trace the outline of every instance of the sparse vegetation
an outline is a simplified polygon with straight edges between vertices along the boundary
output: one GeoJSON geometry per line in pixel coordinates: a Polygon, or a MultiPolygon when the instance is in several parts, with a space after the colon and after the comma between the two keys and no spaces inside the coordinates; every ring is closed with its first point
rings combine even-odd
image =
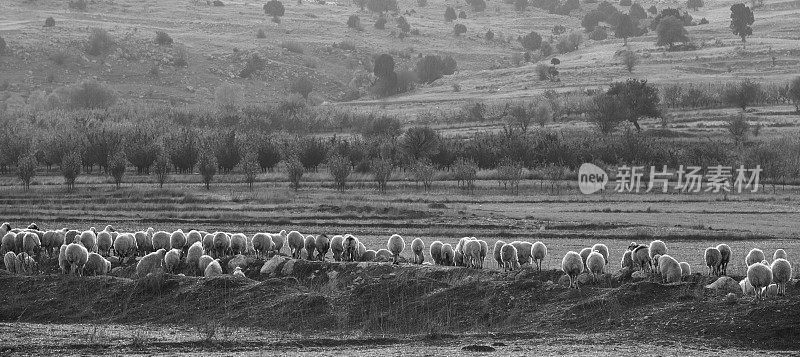
{"type": "Polygon", "coordinates": [[[266,33],[264,29],[262,28],[261,28],[257,30],[256,34],[256,38],[261,39],[265,39],[266,37],[266,33]]]}
{"type": "Polygon", "coordinates": [[[356,15],[350,15],[347,21],[347,26],[350,28],[358,30],[362,30],[360,22],[360,18],[356,15]]]}
{"type": "Polygon", "coordinates": [[[457,37],[458,36],[467,32],[467,29],[465,25],[461,24],[455,24],[454,29],[454,33],[457,37]]]}
{"type": "Polygon", "coordinates": [[[271,0],[262,6],[265,14],[272,17],[272,21],[276,23],[280,23],[280,17],[284,16],[285,12],[285,8],[281,1],[277,0],[271,0]]]}
{"type": "Polygon", "coordinates": [[[281,43],[281,47],[289,51],[294,53],[303,54],[305,51],[305,46],[298,42],[294,41],[284,41],[281,43]]]}
{"type": "Polygon", "coordinates": [[[47,17],[44,24],[44,27],[54,27],[55,25],[55,21],[53,17],[47,17]]]}
{"type": "Polygon", "coordinates": [[[630,50],[626,50],[621,53],[622,63],[623,65],[630,74],[633,70],[639,61],[638,57],[635,52],[630,50]]]}
{"type": "Polygon", "coordinates": [[[173,43],[173,39],[166,32],[162,31],[156,31],[155,43],[162,46],[171,46],[173,43]]]}
{"type": "Polygon", "coordinates": [[[81,172],[82,163],[80,154],[76,152],[70,152],[63,157],[61,161],[61,172],[65,180],[66,185],[68,190],[74,190],[76,181],[81,172]]]}
{"type": "Polygon", "coordinates": [[[542,41],[542,37],[537,33],[532,31],[523,37],[521,43],[524,48],[529,51],[535,51],[539,49],[541,45],[542,41]]]}
{"type": "Polygon", "coordinates": [[[684,27],[683,21],[673,16],[668,16],[665,18],[661,19],[656,30],[657,34],[656,46],[663,46],[667,45],[669,49],[673,49],[674,43],[678,42],[685,43],[689,41],[688,32],[684,27]]]}
{"type": "Polygon", "coordinates": [[[378,29],[385,29],[385,26],[387,21],[386,17],[382,16],[380,16],[376,21],[374,24],[374,27],[378,29]]]}
{"type": "Polygon", "coordinates": [[[308,99],[309,94],[312,92],[314,87],[313,82],[307,78],[297,78],[291,85],[290,90],[291,92],[300,94],[304,99],[308,99]]]}
{"type": "Polygon", "coordinates": [[[108,52],[115,45],[114,41],[111,37],[106,30],[98,28],[93,28],[91,33],[88,39],[86,47],[86,54],[93,56],[99,56],[108,52]]]}
{"type": "Polygon", "coordinates": [[[444,16],[446,22],[450,22],[455,20],[457,19],[457,15],[456,14],[455,9],[450,6],[447,6],[445,11],[444,16]]]}
{"type": "Polygon", "coordinates": [[[763,93],[760,85],[752,80],[746,79],[746,80],[729,87],[724,91],[723,96],[726,103],[741,108],[743,112],[749,106],[763,93]]]}
{"type": "Polygon", "coordinates": [[[427,55],[420,60],[416,65],[415,70],[418,79],[424,83],[431,83],[445,75],[452,75],[455,71],[457,67],[456,61],[451,56],[442,57],[431,55],[427,55]]]}
{"type": "Polygon", "coordinates": [[[2,36],[0,36],[0,55],[1,55],[5,54],[7,47],[7,46],[6,42],[2,36]]]}
{"type": "Polygon", "coordinates": [[[398,9],[396,0],[368,0],[366,5],[367,9],[373,12],[380,13],[384,13],[390,11],[397,11],[398,9]]]}
{"type": "Polygon", "coordinates": [[[86,11],[87,9],[88,4],[86,0],[69,0],[68,4],[68,8],[72,10],[82,11],[86,11]]]}

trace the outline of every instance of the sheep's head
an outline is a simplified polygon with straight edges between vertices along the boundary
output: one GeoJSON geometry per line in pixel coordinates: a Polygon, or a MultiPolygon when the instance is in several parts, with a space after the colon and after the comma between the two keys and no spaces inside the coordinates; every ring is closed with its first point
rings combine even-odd
{"type": "Polygon", "coordinates": [[[39,230],[38,226],[34,223],[30,223],[27,227],[27,229],[35,230],[39,230]]]}
{"type": "Polygon", "coordinates": [[[633,250],[638,246],[635,242],[631,242],[627,249],[632,251],[633,250]]]}
{"type": "Polygon", "coordinates": [[[10,224],[11,223],[5,222],[0,227],[6,232],[12,231],[11,230],[12,228],[10,224]]]}

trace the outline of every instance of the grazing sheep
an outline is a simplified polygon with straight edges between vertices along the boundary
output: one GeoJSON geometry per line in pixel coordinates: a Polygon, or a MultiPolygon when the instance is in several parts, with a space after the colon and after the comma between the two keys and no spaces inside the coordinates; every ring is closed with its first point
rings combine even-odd
{"type": "Polygon", "coordinates": [[[236,233],[230,236],[230,246],[231,254],[234,255],[242,254],[246,253],[247,249],[247,238],[244,234],[240,233],[236,233]]]}
{"type": "Polygon", "coordinates": [[[145,256],[137,263],[136,270],[136,276],[139,278],[143,278],[150,273],[155,273],[162,269],[166,252],[165,248],[160,248],[154,252],[150,253],[145,256]]]}
{"type": "Polygon", "coordinates": [[[302,250],[305,242],[305,238],[302,234],[297,231],[292,231],[288,233],[287,240],[289,241],[287,242],[290,249],[291,257],[295,259],[300,259],[302,254],[302,250]]]}
{"type": "MultiPolygon", "coordinates": [[[[402,237],[397,234],[393,234],[389,239],[387,243],[387,249],[392,253],[393,257],[393,263],[398,265],[400,254],[405,250],[405,243],[402,237]]],[[[478,251],[480,248],[479,243],[478,245],[478,251]]]]}
{"type": "Polygon", "coordinates": [[[453,246],[447,243],[442,245],[441,255],[440,260],[441,258],[441,264],[445,266],[453,266],[454,264],[454,251],[453,246]]]}
{"type": "Polygon", "coordinates": [[[129,233],[122,233],[114,240],[113,244],[114,250],[117,255],[121,260],[121,264],[125,258],[132,257],[136,256],[137,250],[137,245],[135,237],[129,233]]]}
{"type": "Polygon", "coordinates": [[[198,260],[197,266],[196,267],[198,270],[198,275],[200,274],[204,274],[205,271],[207,267],[210,263],[214,261],[214,258],[208,255],[202,255],[198,260]]]}
{"type": "Polygon", "coordinates": [[[205,277],[209,277],[218,276],[223,274],[221,266],[219,262],[219,259],[216,259],[211,262],[207,266],[204,271],[204,275],[205,277]]]}
{"type": "Polygon", "coordinates": [[[519,268],[518,254],[517,249],[513,244],[506,244],[501,247],[501,256],[502,264],[504,271],[511,271],[515,270],[519,268]]]}
{"type": "Polygon", "coordinates": [[[15,266],[15,270],[17,274],[30,275],[34,274],[38,270],[38,266],[36,262],[30,255],[25,252],[21,252],[16,257],[15,266]]]}
{"type": "Polygon", "coordinates": [[[242,277],[242,278],[246,277],[244,273],[241,268],[237,266],[232,274],[234,276],[238,277],[242,277]]]}
{"type": "Polygon", "coordinates": [[[16,234],[12,232],[8,232],[3,236],[2,241],[0,244],[0,253],[14,252],[15,250],[15,240],[16,234]]]}
{"type": "Polygon", "coordinates": [[[83,245],[79,243],[70,243],[67,247],[65,251],[65,258],[70,267],[70,274],[73,275],[82,276],[84,267],[88,259],[89,252],[87,248],[83,245]]]}
{"type": "Polygon", "coordinates": [[[316,239],[313,235],[309,235],[305,237],[304,243],[304,247],[306,251],[306,259],[309,260],[314,260],[314,254],[316,250],[316,239]]]}
{"type": "Polygon", "coordinates": [[[360,261],[363,261],[361,257],[364,255],[367,250],[366,246],[361,242],[359,240],[357,251],[357,256],[360,261]]]}
{"type": "Polygon", "coordinates": [[[256,253],[257,259],[263,256],[267,257],[269,252],[273,249],[274,244],[271,235],[267,233],[257,233],[253,235],[252,240],[253,248],[256,253]]]}
{"type": "Polygon", "coordinates": [[[200,257],[204,256],[204,250],[202,246],[201,242],[197,241],[192,244],[189,248],[187,252],[186,259],[186,266],[190,267],[194,271],[196,275],[198,265],[200,257]]]}
{"type": "Polygon", "coordinates": [[[621,268],[626,268],[633,269],[634,265],[632,257],[632,251],[630,250],[626,250],[623,254],[623,256],[621,260],[621,268]]]}
{"type": "MultiPolygon", "coordinates": [[[[87,262],[84,267],[84,274],[92,276],[101,275],[105,275],[108,271],[106,270],[107,266],[107,261],[109,265],[111,263],[99,254],[93,252],[88,254],[87,262]]],[[[101,233],[105,231],[101,231],[101,233]]]]}
{"type": "Polygon", "coordinates": [[[753,264],[766,260],[766,259],[765,255],[762,250],[756,248],[752,248],[754,249],[750,250],[746,257],[746,266],[749,266],[748,267],[753,264]]]}
{"type": "Polygon", "coordinates": [[[40,253],[41,249],[41,242],[39,236],[33,233],[27,232],[23,238],[23,252],[27,253],[31,257],[35,256],[38,257],[40,253]]]}
{"type": "Polygon", "coordinates": [[[680,263],[669,255],[664,254],[659,257],[658,268],[661,276],[667,283],[680,282],[682,275],[682,269],[680,263]]]}
{"type": "Polygon", "coordinates": [[[532,265],[532,250],[533,244],[526,241],[521,241],[518,246],[514,246],[518,249],[518,260],[521,265],[532,265]]]}
{"type": "Polygon", "coordinates": [[[59,250],[59,254],[58,259],[59,267],[62,274],[67,274],[68,270],[70,267],[70,265],[66,258],[66,251],[67,245],[62,245],[59,250]]]}
{"type": "Polygon", "coordinates": [[[75,230],[68,230],[65,235],[65,241],[66,243],[70,243],[74,242],[75,238],[80,236],[81,233],[79,231],[75,230]]]}
{"type": "Polygon", "coordinates": [[[331,238],[330,245],[330,249],[332,252],[334,261],[342,261],[342,256],[344,249],[343,245],[344,237],[341,235],[335,235],[331,238]]]}
{"type": "Polygon", "coordinates": [[[90,252],[97,252],[97,240],[96,235],[93,230],[88,230],[81,233],[79,239],[83,246],[90,252]]]}
{"type": "Polygon", "coordinates": [[[330,241],[326,234],[321,234],[316,237],[314,243],[317,253],[317,259],[321,261],[325,261],[325,257],[330,249],[330,241]]]}
{"type": "Polygon", "coordinates": [[[493,251],[493,255],[494,259],[499,267],[503,267],[502,255],[501,251],[503,246],[507,243],[501,240],[497,240],[494,245],[493,251]]]}
{"type": "Polygon", "coordinates": [[[357,256],[359,243],[358,239],[356,237],[349,234],[345,234],[343,242],[343,255],[342,260],[351,262],[357,260],[357,256]]]}
{"type": "Polygon", "coordinates": [[[56,248],[60,247],[64,242],[64,234],[67,230],[51,230],[43,233],[41,241],[41,245],[49,257],[53,257],[53,254],[56,248]]]}
{"type": "Polygon", "coordinates": [[[721,258],[721,252],[715,247],[710,247],[705,250],[704,257],[706,265],[709,269],[709,275],[718,275],[718,269],[720,265],[721,258]]]}
{"type": "Polygon", "coordinates": [[[598,243],[594,245],[593,245],[591,249],[598,252],[604,257],[605,263],[607,265],[609,261],[608,259],[609,255],[609,250],[607,246],[604,244],[598,243]]]}
{"type": "Polygon", "coordinates": [[[783,259],[788,260],[788,258],[787,254],[784,249],[778,249],[774,252],[773,257],[773,261],[777,260],[778,259],[783,259]]]}
{"type": "Polygon", "coordinates": [[[422,264],[424,261],[424,242],[420,238],[416,238],[411,242],[412,258],[412,264],[422,264]]]}
{"type": "Polygon", "coordinates": [[[392,252],[387,249],[379,249],[376,253],[376,255],[375,260],[380,261],[387,261],[392,260],[393,256],[392,252]]]}
{"type": "Polygon", "coordinates": [[[171,233],[169,243],[170,241],[170,248],[173,249],[183,250],[186,246],[187,242],[186,236],[182,230],[177,230],[171,233]]]}
{"type": "MultiPolygon", "coordinates": [[[[543,261],[547,254],[547,249],[546,245],[539,241],[537,241],[532,245],[531,254],[532,258],[536,265],[538,271],[541,271],[543,261]]],[[[607,248],[606,251],[607,253],[607,248]]]]}
{"type": "Polygon", "coordinates": [[[681,277],[684,277],[689,276],[692,274],[691,270],[691,266],[686,262],[680,262],[679,265],[681,269],[681,277]]]}
{"type": "Polygon", "coordinates": [[[102,257],[106,257],[110,255],[110,251],[112,247],[113,243],[112,237],[109,231],[100,231],[97,236],[97,251],[102,257]]]}
{"type": "Polygon", "coordinates": [[[586,265],[588,269],[588,273],[592,276],[593,280],[596,282],[598,277],[604,273],[605,259],[601,253],[597,251],[592,251],[587,258],[586,265]]]}
{"type": "Polygon", "coordinates": [[[772,279],[775,284],[777,284],[777,295],[786,295],[786,284],[791,280],[792,276],[792,267],[789,261],[783,258],[778,258],[772,262],[770,267],[772,272],[772,279]]]}
{"type": "Polygon", "coordinates": [[[154,250],[164,249],[165,251],[171,249],[170,239],[171,237],[170,233],[163,231],[157,231],[152,236],[152,244],[154,250]]]}
{"type": "Polygon", "coordinates": [[[479,241],[475,240],[470,240],[465,244],[464,249],[464,259],[467,267],[471,268],[482,269],[482,262],[480,258],[480,254],[481,246],[479,241]]]}
{"type": "Polygon", "coordinates": [[[747,270],[747,279],[753,287],[755,291],[756,298],[765,298],[764,290],[772,283],[772,277],[773,279],[771,268],[764,261],[759,263],[755,263],[749,266],[747,270]]]}
{"type": "Polygon", "coordinates": [[[147,232],[143,231],[139,231],[134,233],[134,237],[136,241],[136,243],[138,254],[142,256],[152,251],[152,240],[150,236],[148,236],[147,232]]]}
{"type": "Polygon", "coordinates": [[[203,236],[202,244],[203,246],[204,251],[211,253],[214,249],[214,238],[215,234],[208,233],[203,236]]]}
{"type": "Polygon", "coordinates": [[[464,258],[464,247],[467,242],[472,239],[469,237],[462,237],[454,248],[454,262],[455,266],[467,266],[464,258]]]}
{"type": "Polygon", "coordinates": [[[362,261],[368,262],[373,261],[375,260],[377,252],[373,250],[367,250],[362,256],[362,261]]]}
{"type": "Polygon", "coordinates": [[[586,270],[587,272],[588,268],[586,265],[586,261],[591,253],[592,252],[591,248],[584,248],[580,251],[579,255],[580,255],[583,262],[583,268],[585,272],[586,270]]]}
{"type": "Polygon", "coordinates": [[[12,229],[11,225],[7,222],[5,222],[1,225],[0,226],[0,235],[4,235],[11,231],[12,229]]]}
{"type": "Polygon", "coordinates": [[[186,235],[186,241],[185,245],[186,247],[190,247],[196,242],[202,242],[203,238],[203,234],[200,232],[196,230],[190,230],[186,235]]]}
{"type": "Polygon", "coordinates": [[[720,264],[717,269],[718,274],[723,275],[727,275],[727,267],[732,255],[731,249],[728,245],[723,243],[716,246],[716,248],[721,252],[721,257],[720,264]]]}
{"type": "MultiPolygon", "coordinates": [[[[578,289],[578,285],[577,278],[583,271],[583,259],[579,253],[572,251],[567,252],[562,260],[562,269],[569,278],[570,282],[569,288],[573,288],[578,289]]],[[[602,255],[597,254],[601,257],[602,260],[602,255]]]]}
{"type": "Polygon", "coordinates": [[[665,255],[667,253],[667,249],[666,245],[663,241],[659,240],[655,240],[650,243],[649,250],[650,258],[652,262],[653,267],[656,271],[660,271],[658,268],[658,257],[665,255]]]}
{"type": "Polygon", "coordinates": [[[480,256],[481,266],[485,260],[488,254],[488,244],[487,242],[483,240],[479,240],[480,245],[481,245],[480,256]]]}
{"type": "Polygon", "coordinates": [[[16,273],[16,266],[15,262],[16,260],[16,256],[13,251],[9,251],[4,254],[4,262],[6,270],[11,273],[16,273]]]}
{"type": "Polygon", "coordinates": [[[435,265],[441,265],[442,263],[441,255],[443,244],[442,242],[437,240],[437,241],[432,242],[429,248],[429,252],[435,265]]]}
{"type": "Polygon", "coordinates": [[[181,253],[181,249],[177,248],[173,248],[167,252],[164,257],[164,265],[166,272],[173,274],[178,270],[180,263],[181,253]]]}
{"type": "Polygon", "coordinates": [[[739,284],[742,291],[743,295],[751,295],[755,294],[755,290],[754,288],[749,282],[748,278],[745,278],[741,280],[739,284]]]}
{"type": "Polygon", "coordinates": [[[272,235],[273,242],[275,246],[274,247],[274,255],[275,255],[279,254],[285,244],[287,240],[287,233],[285,230],[281,230],[278,234],[274,235],[272,235]]]}
{"type": "Polygon", "coordinates": [[[650,251],[648,245],[638,245],[633,241],[628,248],[631,252],[632,262],[633,260],[634,267],[637,267],[643,271],[647,271],[652,272],[652,262],[650,259],[650,251]],[[644,269],[646,265],[647,269],[644,269]]]}
{"type": "Polygon", "coordinates": [[[215,232],[213,239],[213,247],[212,252],[214,257],[220,257],[224,256],[229,253],[231,246],[231,238],[226,233],[222,232],[215,232]]]}

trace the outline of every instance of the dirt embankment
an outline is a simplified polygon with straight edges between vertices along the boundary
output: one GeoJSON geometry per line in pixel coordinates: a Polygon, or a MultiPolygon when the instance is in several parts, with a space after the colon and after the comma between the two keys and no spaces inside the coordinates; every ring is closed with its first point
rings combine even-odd
{"type": "Polygon", "coordinates": [[[556,270],[537,272],[531,269],[506,273],[493,270],[474,270],[462,268],[361,263],[309,262],[278,257],[269,269],[262,269],[264,261],[253,261],[247,270],[248,279],[225,276],[205,278],[165,274],[130,280],[131,268],[116,269],[116,275],[78,278],[60,275],[19,276],[0,271],[0,322],[149,324],[182,325],[194,328],[210,322],[238,327],[302,333],[322,332],[441,336],[460,333],[591,333],[608,332],[631,338],[679,341],[692,339],[711,345],[790,350],[800,348],[800,341],[793,337],[800,328],[800,294],[796,283],[789,284],[786,296],[753,303],[750,297],[740,297],[735,304],[726,302],[722,294],[704,287],[714,279],[694,274],[685,283],[664,285],[652,281],[622,282],[612,279],[604,283],[582,285],[581,290],[571,290],[557,284],[562,273],[556,270]]]}

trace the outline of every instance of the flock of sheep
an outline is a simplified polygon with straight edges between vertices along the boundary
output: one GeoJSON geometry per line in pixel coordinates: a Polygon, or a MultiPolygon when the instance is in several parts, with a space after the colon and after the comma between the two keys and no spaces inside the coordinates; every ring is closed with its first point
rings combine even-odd
{"type": "MultiPolygon", "coordinates": [[[[135,265],[138,278],[160,269],[174,274],[183,266],[187,272],[208,277],[223,274],[220,258],[250,254],[263,258],[278,255],[287,244],[292,259],[325,260],[330,251],[335,261],[392,261],[397,264],[407,244],[400,235],[394,234],[388,240],[386,248],[375,251],[369,249],[353,235],[304,235],[296,231],[275,233],[256,233],[251,238],[242,233],[210,232],[192,230],[187,233],[180,230],[170,233],[152,229],[130,233],[117,232],[111,225],[98,232],[94,227],[84,231],[63,229],[40,231],[35,223],[22,230],[4,222],[0,228],[2,239],[1,251],[7,271],[23,274],[33,274],[38,268],[37,258],[43,253],[52,258],[58,248],[58,262],[62,273],[76,275],[101,275],[110,273],[113,259],[123,265],[140,257],[135,265]]],[[[747,277],[740,282],[743,293],[763,298],[765,294],[784,295],[787,284],[792,277],[792,268],[785,251],[779,248],[774,254],[772,264],[768,263],[762,250],[752,249],[746,256],[747,277]]],[[[667,244],[657,239],[648,245],[631,243],[623,255],[620,268],[659,274],[664,282],[678,282],[691,273],[690,265],[667,255],[667,244]]],[[[454,266],[482,269],[489,251],[488,242],[472,237],[464,237],[454,246],[437,241],[430,244],[429,253],[435,265],[454,266]]],[[[568,251],[562,259],[562,269],[568,278],[570,288],[578,288],[577,276],[586,271],[594,281],[604,274],[609,261],[609,248],[603,244],[596,244],[578,252],[568,251]]],[[[508,243],[497,241],[493,248],[493,256],[498,265],[507,271],[519,269],[521,265],[535,265],[539,271],[547,254],[547,247],[541,242],[532,243],[520,241],[508,243]]],[[[727,244],[705,249],[705,262],[710,275],[726,275],[732,252],[727,244]]],[[[425,244],[419,237],[411,242],[411,263],[423,265],[425,244]]],[[[244,276],[241,265],[228,269],[232,275],[244,276]]]]}

